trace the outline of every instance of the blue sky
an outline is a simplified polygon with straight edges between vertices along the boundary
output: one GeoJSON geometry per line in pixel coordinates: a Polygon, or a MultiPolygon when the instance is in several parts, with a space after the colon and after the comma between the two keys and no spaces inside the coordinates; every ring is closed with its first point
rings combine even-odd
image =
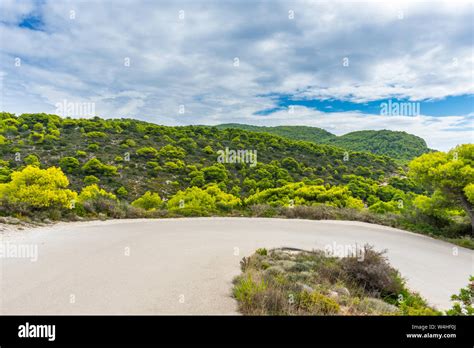
{"type": "Polygon", "coordinates": [[[428,1],[259,1],[239,0],[153,1],[147,0],[57,1],[1,0],[0,5],[0,110],[17,113],[32,112],[58,113],[58,103],[92,103],[98,116],[109,118],[132,117],[164,125],[213,124],[232,122],[262,125],[309,125],[323,128],[338,135],[362,129],[382,129],[401,130],[423,137],[431,148],[446,150],[460,143],[473,142],[474,95],[472,50],[474,14],[472,2],[428,1]],[[420,115],[383,115],[380,106],[389,100],[395,103],[419,103],[420,115]]]}
{"type": "Polygon", "coordinates": [[[474,95],[449,96],[442,99],[424,99],[417,101],[412,101],[407,98],[393,98],[376,100],[364,102],[354,102],[350,100],[340,99],[295,99],[290,95],[280,95],[270,94],[268,96],[275,100],[276,104],[274,107],[256,112],[257,115],[270,115],[274,112],[280,110],[286,110],[292,105],[302,106],[329,113],[335,113],[351,111],[376,115],[381,113],[381,104],[390,102],[395,103],[412,103],[416,102],[420,103],[420,114],[428,116],[436,116],[440,117],[454,115],[472,115],[474,108],[474,95]]]}

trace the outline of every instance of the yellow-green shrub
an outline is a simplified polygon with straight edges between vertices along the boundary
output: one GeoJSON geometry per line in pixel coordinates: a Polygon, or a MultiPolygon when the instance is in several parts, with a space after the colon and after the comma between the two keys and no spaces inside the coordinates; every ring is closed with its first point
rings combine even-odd
{"type": "Polygon", "coordinates": [[[146,193],[131,203],[133,207],[141,208],[147,210],[156,210],[156,209],[161,207],[163,202],[162,201],[161,197],[156,193],[152,193],[148,190],[146,193]]]}
{"type": "Polygon", "coordinates": [[[4,184],[0,184],[0,190],[1,204],[4,208],[13,209],[17,212],[26,213],[31,213],[31,209],[44,209],[53,208],[66,209],[71,208],[73,202],[77,197],[77,193],[68,189],[69,181],[60,168],[55,167],[51,167],[47,169],[42,169],[29,165],[21,171],[11,173],[11,181],[4,184]]]}
{"type": "Polygon", "coordinates": [[[83,188],[81,192],[78,197],[79,202],[84,202],[88,200],[92,200],[100,198],[104,198],[113,200],[117,200],[117,197],[112,193],[107,192],[106,190],[102,189],[96,184],[92,184],[83,188]]]}

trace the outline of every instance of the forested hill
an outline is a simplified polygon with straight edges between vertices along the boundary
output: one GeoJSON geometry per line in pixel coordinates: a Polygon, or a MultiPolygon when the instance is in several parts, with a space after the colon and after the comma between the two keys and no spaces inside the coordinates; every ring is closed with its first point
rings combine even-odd
{"type": "Polygon", "coordinates": [[[399,131],[381,130],[377,131],[373,130],[358,131],[345,134],[341,136],[337,136],[320,128],[303,126],[287,126],[265,127],[231,123],[218,125],[218,129],[236,128],[259,132],[265,132],[278,135],[297,140],[303,140],[321,144],[330,144],[350,150],[355,151],[366,151],[380,155],[387,155],[400,161],[405,162],[430,151],[423,139],[414,135],[399,131]]]}
{"type": "Polygon", "coordinates": [[[252,131],[263,132],[274,134],[296,140],[300,140],[313,142],[318,143],[327,143],[331,139],[336,137],[335,135],[323,129],[317,127],[303,126],[276,126],[274,127],[258,126],[244,124],[232,123],[224,124],[215,126],[220,129],[235,128],[252,131]]]}
{"type": "Polygon", "coordinates": [[[8,182],[12,170],[19,170],[28,164],[39,164],[41,168],[60,166],[67,175],[73,189],[78,190],[88,184],[97,182],[108,191],[119,192],[121,187],[126,188],[128,199],[138,197],[148,190],[158,193],[165,198],[184,188],[192,186],[202,187],[216,181],[224,191],[243,197],[268,188],[279,187],[290,182],[304,181],[310,183],[341,184],[350,173],[381,182],[398,173],[397,165],[393,159],[368,153],[347,151],[338,147],[293,140],[267,133],[261,133],[231,128],[227,129],[205,126],[168,127],[131,119],[74,119],[44,114],[26,114],[18,116],[7,113],[0,113],[0,159],[0,182],[8,182]],[[234,150],[257,151],[257,164],[253,167],[248,163],[218,163],[218,151],[227,148],[234,150]]]}

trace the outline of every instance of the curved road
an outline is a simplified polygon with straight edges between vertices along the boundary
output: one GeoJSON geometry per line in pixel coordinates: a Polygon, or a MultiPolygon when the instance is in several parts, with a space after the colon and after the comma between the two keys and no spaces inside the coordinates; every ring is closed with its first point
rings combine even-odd
{"type": "Polygon", "coordinates": [[[125,220],[60,224],[56,226],[2,234],[3,245],[37,247],[38,253],[36,263],[26,258],[0,258],[0,314],[236,314],[236,303],[230,296],[232,279],[240,272],[239,261],[261,247],[295,247],[305,249],[323,248],[327,245],[372,244],[377,250],[386,249],[391,264],[400,270],[411,288],[418,291],[434,305],[441,309],[450,307],[450,295],[466,285],[469,275],[474,273],[474,252],[460,247],[455,250],[454,245],[419,235],[387,227],[357,222],[243,218],[184,218],[155,220],[125,220]]]}

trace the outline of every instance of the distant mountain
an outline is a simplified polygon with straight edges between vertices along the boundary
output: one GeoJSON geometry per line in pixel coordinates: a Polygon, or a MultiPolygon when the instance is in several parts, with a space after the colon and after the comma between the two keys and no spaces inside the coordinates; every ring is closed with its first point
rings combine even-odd
{"type": "Polygon", "coordinates": [[[419,137],[405,132],[400,131],[380,130],[378,131],[370,130],[352,132],[338,137],[330,139],[327,143],[356,151],[368,151],[374,154],[382,155],[386,155],[399,160],[410,160],[423,154],[431,151],[427,146],[425,140],[419,137]]]}
{"type": "Polygon", "coordinates": [[[355,131],[341,136],[337,136],[321,128],[304,126],[284,126],[268,127],[231,123],[218,125],[217,128],[223,129],[232,128],[258,132],[264,132],[273,134],[296,140],[302,140],[320,144],[328,144],[354,151],[364,151],[379,155],[385,155],[403,162],[406,162],[423,154],[431,151],[427,146],[425,141],[420,137],[400,131],[381,130],[377,131],[373,130],[355,131]]]}

